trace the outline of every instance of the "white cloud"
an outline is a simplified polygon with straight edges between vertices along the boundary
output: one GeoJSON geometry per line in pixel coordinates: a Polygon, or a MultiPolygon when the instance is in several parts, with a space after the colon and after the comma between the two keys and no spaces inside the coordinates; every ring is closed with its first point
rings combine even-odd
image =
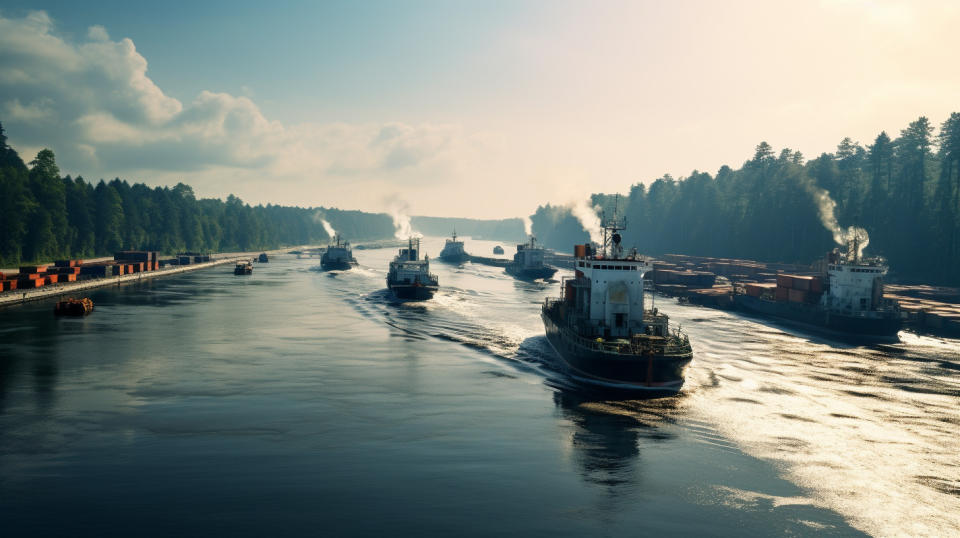
{"type": "Polygon", "coordinates": [[[289,127],[268,119],[249,97],[203,90],[187,105],[164,93],[147,74],[148,63],[130,39],[112,40],[103,26],[90,26],[85,42],[72,42],[59,35],[47,13],[33,12],[20,19],[0,17],[0,93],[12,97],[2,103],[3,121],[12,141],[23,147],[52,146],[65,172],[96,177],[126,176],[133,180],[184,180],[197,186],[200,193],[219,196],[235,191],[256,202],[277,201],[307,205],[330,202],[322,193],[325,186],[354,191],[359,180],[378,188],[401,177],[413,185],[449,170],[451,164],[442,162],[461,133],[453,127],[440,125],[374,124],[302,124],[289,127]]]}

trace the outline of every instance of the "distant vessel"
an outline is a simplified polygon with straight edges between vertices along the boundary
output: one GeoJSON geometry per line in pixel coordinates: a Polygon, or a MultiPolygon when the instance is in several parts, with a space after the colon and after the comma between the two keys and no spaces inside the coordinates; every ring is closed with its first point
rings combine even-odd
{"type": "Polygon", "coordinates": [[[390,263],[387,278],[387,286],[398,298],[422,300],[430,299],[438,289],[438,277],[429,273],[429,259],[425,255],[423,260],[419,259],[420,243],[419,238],[409,238],[408,243],[408,248],[400,249],[398,255],[390,263]]]}
{"type": "Polygon", "coordinates": [[[71,297],[64,301],[60,301],[55,304],[54,314],[58,316],[83,316],[92,312],[94,308],[93,302],[89,298],[75,299],[71,297]]]}
{"type": "Polygon", "coordinates": [[[590,245],[575,245],[575,277],[563,279],[561,298],[546,298],[541,313],[547,338],[573,377],[589,383],[615,389],[664,393],[678,392],[684,383],[685,372],[692,358],[692,350],[687,337],[679,329],[670,331],[668,316],[655,309],[644,309],[644,274],[652,269],[651,262],[633,253],[623,256],[619,231],[626,227],[614,218],[604,224],[604,244],[602,253],[595,253],[590,245]]]}
{"type": "Polygon", "coordinates": [[[235,275],[248,275],[252,274],[253,266],[251,261],[247,261],[245,262],[238,262],[235,267],[234,272],[235,275]]]}
{"type": "Polygon", "coordinates": [[[356,259],[352,255],[352,250],[348,241],[343,241],[340,234],[335,234],[334,240],[334,244],[328,245],[321,257],[321,268],[325,270],[347,270],[358,264],[356,259]]]}
{"type": "Polygon", "coordinates": [[[859,251],[860,238],[854,236],[843,253],[835,249],[819,262],[819,274],[811,276],[778,275],[776,284],[746,284],[734,294],[734,304],[750,312],[771,316],[820,331],[859,340],[882,341],[896,341],[903,322],[899,306],[894,300],[883,298],[883,278],[889,270],[883,258],[861,258],[859,251]]]}
{"type": "Polygon", "coordinates": [[[444,261],[454,263],[462,263],[468,260],[469,256],[464,249],[464,241],[458,241],[455,229],[452,236],[452,239],[447,239],[444,247],[440,253],[439,258],[444,261]]]}
{"type": "Polygon", "coordinates": [[[536,239],[532,234],[528,243],[517,245],[517,252],[514,254],[513,261],[506,266],[506,271],[510,274],[518,278],[532,280],[540,278],[550,278],[556,273],[557,269],[544,265],[544,249],[536,245],[536,239]]]}
{"type": "Polygon", "coordinates": [[[493,249],[493,253],[497,255],[502,255],[504,254],[504,250],[502,246],[496,245],[493,249]]]}
{"type": "Polygon", "coordinates": [[[268,255],[265,253],[261,253],[258,258],[258,262],[261,263],[268,263],[269,261],[268,255]]]}

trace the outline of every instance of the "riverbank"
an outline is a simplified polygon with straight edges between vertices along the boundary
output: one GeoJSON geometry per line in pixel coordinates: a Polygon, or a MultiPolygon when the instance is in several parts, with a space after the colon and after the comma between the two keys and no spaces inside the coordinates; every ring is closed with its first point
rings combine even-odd
{"type": "MultiPolygon", "coordinates": [[[[95,278],[72,282],[61,282],[48,284],[42,287],[30,289],[18,289],[0,292],[0,308],[19,305],[29,302],[46,299],[79,295],[82,291],[110,286],[116,286],[148,279],[179,274],[255,258],[261,251],[249,252],[223,253],[211,256],[211,261],[184,265],[168,265],[156,270],[138,272],[114,276],[95,278]]],[[[278,249],[265,251],[270,256],[284,253],[289,249],[278,249]]],[[[110,260],[113,258],[98,258],[87,262],[96,262],[110,260]]]]}
{"type": "Polygon", "coordinates": [[[226,257],[202,263],[179,266],[169,266],[157,270],[71,282],[49,284],[40,288],[8,291],[0,293],[0,307],[18,305],[28,302],[56,297],[77,295],[81,291],[97,288],[141,281],[147,279],[183,273],[236,262],[247,257],[226,257]]]}

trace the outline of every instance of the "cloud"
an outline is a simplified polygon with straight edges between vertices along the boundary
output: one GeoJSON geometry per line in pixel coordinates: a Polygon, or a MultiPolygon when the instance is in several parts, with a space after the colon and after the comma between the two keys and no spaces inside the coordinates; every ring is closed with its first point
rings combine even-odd
{"type": "MultiPolygon", "coordinates": [[[[312,124],[286,125],[268,119],[250,97],[203,90],[188,104],[168,95],[148,76],[148,64],[130,38],[113,40],[103,26],[90,26],[84,40],[74,42],[62,36],[46,12],[32,12],[21,18],[0,18],[0,95],[8,96],[0,105],[3,123],[13,141],[23,147],[52,146],[64,171],[106,177],[126,174],[154,179],[190,172],[187,181],[198,185],[200,191],[220,196],[240,190],[237,185],[259,181],[262,194],[264,180],[289,186],[311,181],[343,188],[360,179],[373,185],[399,179],[415,183],[450,170],[450,154],[460,130],[445,125],[411,125],[397,122],[378,124],[312,124]]],[[[309,205],[312,201],[299,198],[300,204],[309,205]]],[[[269,193],[259,201],[271,201],[269,193]]]]}

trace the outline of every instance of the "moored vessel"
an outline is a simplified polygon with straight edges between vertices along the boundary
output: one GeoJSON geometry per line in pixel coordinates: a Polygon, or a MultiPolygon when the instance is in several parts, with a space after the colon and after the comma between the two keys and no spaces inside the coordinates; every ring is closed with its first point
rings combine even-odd
{"type": "Polygon", "coordinates": [[[334,243],[329,245],[323,253],[321,257],[321,268],[325,270],[346,270],[352,268],[358,264],[357,260],[352,256],[352,249],[349,242],[342,240],[341,234],[335,234],[334,243]]]}
{"type": "Polygon", "coordinates": [[[503,255],[505,251],[504,250],[502,246],[498,245],[493,248],[493,254],[498,255],[503,255]]]}
{"type": "Polygon", "coordinates": [[[678,329],[671,330],[668,316],[655,308],[645,309],[644,274],[652,269],[652,263],[633,252],[624,256],[619,231],[625,227],[614,218],[604,223],[604,245],[598,254],[591,245],[575,245],[575,277],[563,279],[561,298],[546,298],[541,311],[547,339],[574,378],[607,388],[656,393],[676,393],[684,384],[685,372],[692,359],[692,349],[687,336],[678,329]]]}
{"type": "Polygon", "coordinates": [[[253,266],[251,261],[245,261],[243,262],[238,262],[234,269],[234,275],[251,275],[253,270],[253,266]]]}
{"type": "Polygon", "coordinates": [[[550,278],[556,273],[557,269],[544,264],[544,249],[536,244],[536,238],[531,234],[529,240],[526,244],[517,245],[517,251],[513,257],[513,261],[506,266],[506,272],[517,278],[526,280],[545,279],[550,278]]]}
{"type": "Polygon", "coordinates": [[[462,263],[468,260],[469,256],[464,249],[464,241],[458,241],[455,229],[453,232],[452,239],[447,239],[444,246],[439,255],[439,257],[442,261],[454,263],[462,263]]]}
{"type": "Polygon", "coordinates": [[[818,269],[814,275],[778,275],[776,284],[746,284],[735,291],[734,302],[738,307],[756,314],[778,318],[790,323],[851,340],[884,342],[897,341],[902,324],[902,316],[897,301],[883,297],[883,279],[888,270],[885,260],[879,257],[865,258],[860,256],[859,238],[855,236],[849,241],[845,253],[835,249],[816,264],[818,269]]]}
{"type": "Polygon", "coordinates": [[[399,250],[398,255],[390,263],[386,281],[388,289],[398,298],[420,300],[430,299],[438,289],[438,277],[429,272],[429,259],[426,255],[420,260],[420,238],[409,238],[408,247],[399,250]]]}

